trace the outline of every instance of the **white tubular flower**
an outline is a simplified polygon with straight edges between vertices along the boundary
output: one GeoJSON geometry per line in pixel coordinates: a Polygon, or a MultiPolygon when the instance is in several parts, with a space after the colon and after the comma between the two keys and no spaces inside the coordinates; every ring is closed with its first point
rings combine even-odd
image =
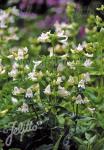
{"type": "Polygon", "coordinates": [[[48,96],[51,95],[51,89],[50,84],[45,88],[44,93],[45,94],[48,96]]]}
{"type": "Polygon", "coordinates": [[[33,81],[37,81],[36,73],[33,71],[34,72],[30,72],[28,75],[28,78],[33,81]]]}
{"type": "Polygon", "coordinates": [[[89,59],[86,59],[85,63],[84,61],[84,66],[86,67],[90,67],[91,66],[93,62],[89,59]]]}
{"type": "Polygon", "coordinates": [[[14,87],[14,88],[12,92],[13,95],[17,95],[21,93],[20,89],[18,87],[14,87]]]}
{"type": "Polygon", "coordinates": [[[76,50],[80,52],[83,51],[83,45],[79,44],[77,48],[76,46],[76,50]]]}
{"type": "Polygon", "coordinates": [[[13,69],[17,69],[19,66],[20,65],[16,62],[14,62],[12,66],[13,69]]]}
{"type": "Polygon", "coordinates": [[[56,32],[62,31],[62,29],[68,29],[69,27],[69,25],[64,22],[60,23],[57,21],[56,21],[54,25],[56,32]]]}
{"type": "Polygon", "coordinates": [[[76,70],[75,69],[75,62],[73,61],[71,62],[67,62],[67,66],[71,68],[70,69],[76,70]]]}
{"type": "Polygon", "coordinates": [[[58,89],[58,95],[61,97],[66,97],[70,95],[70,92],[68,91],[63,87],[59,86],[58,89]]]}
{"type": "Polygon", "coordinates": [[[49,55],[50,57],[54,56],[53,48],[51,47],[47,50],[51,53],[49,55]]]}
{"type": "Polygon", "coordinates": [[[65,54],[59,57],[64,60],[68,57],[68,54],[65,54]]]}
{"type": "Polygon", "coordinates": [[[8,18],[8,14],[6,12],[2,10],[0,10],[0,21],[4,20],[8,18]]]}
{"type": "Polygon", "coordinates": [[[62,82],[63,82],[62,79],[62,77],[58,77],[56,81],[57,86],[58,85],[62,82]]]}
{"type": "Polygon", "coordinates": [[[18,55],[16,59],[17,60],[23,60],[24,59],[26,54],[27,54],[28,50],[27,47],[23,47],[25,48],[18,49],[17,55],[18,55]]]}
{"type": "Polygon", "coordinates": [[[3,61],[0,59],[0,73],[1,75],[5,73],[6,71],[4,67],[1,62],[3,61]]]}
{"type": "Polygon", "coordinates": [[[39,66],[42,62],[43,61],[33,61],[34,65],[34,71],[38,65],[39,66]]]}
{"type": "Polygon", "coordinates": [[[61,25],[61,28],[65,29],[69,28],[69,25],[64,22],[63,22],[59,25],[61,25]]]}
{"type": "Polygon", "coordinates": [[[12,97],[11,100],[13,104],[16,104],[18,101],[16,98],[12,97]]]}
{"type": "Polygon", "coordinates": [[[18,108],[18,111],[25,112],[23,113],[29,112],[29,108],[27,104],[25,103],[24,102],[22,106],[18,108]]]}
{"type": "Polygon", "coordinates": [[[65,68],[65,66],[61,63],[60,63],[57,68],[58,73],[59,72],[62,72],[65,68]]]}
{"type": "Polygon", "coordinates": [[[19,60],[23,60],[24,58],[24,53],[22,49],[19,49],[18,51],[18,55],[17,59],[19,60]]]}
{"type": "Polygon", "coordinates": [[[86,89],[85,88],[85,80],[80,80],[80,82],[78,84],[78,88],[86,89]]]}
{"type": "Polygon", "coordinates": [[[84,55],[87,57],[92,58],[93,56],[93,54],[85,53],[84,55]]]}
{"type": "Polygon", "coordinates": [[[15,57],[13,55],[9,55],[8,54],[7,58],[11,59],[15,57]]]}
{"type": "Polygon", "coordinates": [[[12,70],[9,72],[8,73],[9,76],[14,78],[15,79],[17,77],[18,73],[18,69],[17,69],[19,66],[20,65],[16,62],[14,62],[12,66],[12,70]]]}
{"type": "Polygon", "coordinates": [[[4,69],[2,69],[2,71],[0,67],[0,72],[1,75],[5,73],[7,71],[4,69]]]}
{"type": "Polygon", "coordinates": [[[58,38],[58,41],[63,44],[67,44],[68,36],[65,35],[63,30],[61,31],[59,31],[56,33],[58,38]]]}
{"type": "Polygon", "coordinates": [[[93,114],[94,113],[96,109],[94,108],[92,108],[88,107],[88,110],[93,114]]]}
{"type": "Polygon", "coordinates": [[[61,31],[61,27],[59,22],[57,20],[54,25],[56,32],[57,32],[61,31]]]}
{"type": "Polygon", "coordinates": [[[43,33],[38,37],[38,41],[41,42],[46,43],[44,42],[49,42],[50,41],[49,37],[50,39],[50,30],[49,32],[43,33]]]}
{"type": "Polygon", "coordinates": [[[12,11],[13,15],[18,16],[19,16],[19,11],[16,7],[15,5],[13,8],[12,6],[12,11]]]}
{"type": "Polygon", "coordinates": [[[3,29],[8,27],[6,26],[4,21],[1,21],[0,24],[0,28],[3,29]]]}
{"type": "Polygon", "coordinates": [[[69,77],[68,81],[67,81],[69,85],[73,85],[75,83],[74,78],[75,77],[70,76],[69,77]]]}
{"type": "Polygon", "coordinates": [[[29,70],[30,68],[28,64],[25,65],[25,70],[29,70]]]}
{"type": "Polygon", "coordinates": [[[88,72],[83,75],[85,77],[83,77],[86,83],[90,81],[91,80],[90,75],[88,72]]]}
{"type": "Polygon", "coordinates": [[[81,95],[79,94],[76,98],[76,104],[85,104],[84,100],[83,100],[81,95]]]}
{"type": "Polygon", "coordinates": [[[8,15],[5,11],[1,10],[0,11],[0,28],[4,28],[8,27],[4,24],[6,24],[6,20],[8,17],[8,15]]]}
{"type": "Polygon", "coordinates": [[[18,71],[16,68],[14,69],[13,69],[9,72],[8,73],[9,76],[15,79],[17,77],[18,71]]]}
{"type": "Polygon", "coordinates": [[[26,93],[25,97],[28,98],[32,98],[33,97],[33,93],[31,89],[32,88],[28,88],[26,91],[26,93]]]}
{"type": "Polygon", "coordinates": [[[28,53],[28,49],[29,48],[25,47],[23,49],[24,54],[27,54],[28,53]]]}

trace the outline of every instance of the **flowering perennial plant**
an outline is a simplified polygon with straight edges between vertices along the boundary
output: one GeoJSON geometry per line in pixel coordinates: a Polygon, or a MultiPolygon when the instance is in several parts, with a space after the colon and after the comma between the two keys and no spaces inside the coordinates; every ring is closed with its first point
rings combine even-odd
{"type": "MultiPolygon", "coordinates": [[[[55,30],[54,32],[50,31],[42,33],[37,39],[37,43],[41,45],[42,49],[46,44],[46,54],[40,54],[39,56],[33,57],[30,52],[31,52],[31,48],[28,44],[27,47],[13,47],[7,44],[5,48],[1,43],[0,68],[0,116],[1,120],[0,123],[0,127],[8,128],[8,122],[16,120],[19,122],[28,119],[32,119],[36,121],[42,121],[52,128],[57,128],[64,139],[63,144],[64,150],[66,145],[70,150],[70,141],[73,140],[76,144],[79,149],[83,148],[89,150],[96,149],[96,146],[99,146],[99,143],[96,144],[97,140],[101,141],[102,139],[104,142],[103,134],[104,136],[104,127],[103,110],[104,106],[103,102],[104,98],[104,38],[104,30],[103,32],[104,23],[102,19],[98,16],[93,16],[91,15],[88,19],[85,28],[85,38],[81,42],[77,37],[80,28],[80,24],[75,22],[74,20],[69,24],[64,23],[60,24],[57,21],[55,25],[54,24],[55,30]],[[100,136],[100,131],[96,130],[99,126],[103,131],[100,136]],[[6,49],[6,56],[2,51],[6,49]]],[[[6,28],[6,19],[8,23],[8,13],[1,11],[0,16],[0,21],[1,28],[0,33],[3,38],[0,38],[1,42],[8,41],[12,38],[14,41],[14,37],[17,39],[14,28],[6,28]],[[6,32],[8,32],[9,36],[4,36],[6,32]]],[[[59,136],[56,134],[53,140],[54,141],[52,147],[56,150],[55,148],[58,147],[61,140],[59,136]],[[56,139],[59,141],[55,144],[56,139]]],[[[104,145],[102,141],[101,145],[101,149],[104,148],[104,145]]]]}

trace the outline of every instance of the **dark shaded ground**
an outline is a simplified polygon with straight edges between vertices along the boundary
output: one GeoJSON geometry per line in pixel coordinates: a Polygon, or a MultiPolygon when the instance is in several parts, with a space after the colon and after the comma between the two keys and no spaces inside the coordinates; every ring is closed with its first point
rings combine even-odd
{"type": "MultiPolygon", "coordinates": [[[[11,146],[7,147],[6,144],[3,149],[5,150],[9,150],[11,148],[20,148],[22,150],[52,150],[52,147],[53,143],[57,141],[54,141],[54,137],[52,137],[51,132],[52,131],[48,128],[42,128],[40,129],[39,129],[35,132],[30,133],[30,136],[29,134],[24,136],[23,141],[24,142],[20,142],[19,137],[14,137],[13,135],[13,138],[11,146]]],[[[70,146],[70,150],[78,150],[77,147],[77,146],[72,140],[68,141],[70,140],[66,141],[68,140],[65,141],[65,135],[64,135],[60,143],[59,150],[69,150],[66,148],[69,144],[70,146]]],[[[5,141],[8,136],[9,135],[11,135],[9,134],[11,133],[7,134],[0,132],[0,140],[1,138],[4,142],[5,144],[5,141]]]]}

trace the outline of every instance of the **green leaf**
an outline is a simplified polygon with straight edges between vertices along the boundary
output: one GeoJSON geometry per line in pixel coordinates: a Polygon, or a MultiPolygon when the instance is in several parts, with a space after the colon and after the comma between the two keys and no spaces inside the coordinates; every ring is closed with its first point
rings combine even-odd
{"type": "Polygon", "coordinates": [[[53,146],[53,150],[58,150],[60,142],[64,134],[65,133],[62,133],[59,138],[54,147],[53,146]]]}
{"type": "Polygon", "coordinates": [[[93,148],[93,150],[103,150],[104,148],[104,138],[103,138],[99,140],[95,143],[95,144],[93,148]]]}
{"type": "Polygon", "coordinates": [[[73,137],[74,139],[77,143],[82,145],[83,144],[84,144],[83,140],[78,137],[73,136],[75,137],[73,137]]]}
{"type": "Polygon", "coordinates": [[[91,135],[87,133],[85,133],[85,136],[88,141],[91,137],[91,135]]]}
{"type": "Polygon", "coordinates": [[[89,139],[89,143],[92,144],[96,141],[97,137],[97,135],[94,136],[89,139]]]}

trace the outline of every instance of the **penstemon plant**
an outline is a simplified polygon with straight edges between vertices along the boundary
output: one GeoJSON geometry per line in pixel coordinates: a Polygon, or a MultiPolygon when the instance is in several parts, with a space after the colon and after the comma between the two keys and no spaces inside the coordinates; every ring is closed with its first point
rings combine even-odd
{"type": "MultiPolygon", "coordinates": [[[[28,45],[25,47],[12,46],[7,42],[0,47],[3,49],[7,49],[5,54],[1,50],[0,59],[0,101],[0,119],[1,117],[0,126],[2,128],[10,128],[9,123],[17,120],[19,122],[24,121],[29,119],[35,122],[40,121],[48,127],[51,128],[52,140],[53,140],[52,149],[57,150],[61,146],[66,150],[71,148],[73,142],[75,142],[75,149],[84,149],[89,150],[96,149],[103,149],[104,147],[103,141],[104,131],[103,110],[104,104],[103,105],[104,93],[104,40],[103,36],[104,32],[104,23],[102,19],[98,16],[90,15],[85,26],[85,35],[84,39],[79,40],[78,35],[80,28],[80,23],[76,23],[74,19],[74,12],[75,6],[70,5],[67,9],[68,14],[69,13],[70,24],[65,23],[61,23],[56,22],[54,26],[54,32],[50,30],[50,31],[42,33],[36,40],[36,46],[40,45],[43,49],[46,45],[46,50],[45,54],[36,55],[36,57],[32,57],[31,50],[33,48],[28,45]],[[99,127],[103,132],[98,131],[99,127]],[[97,139],[98,141],[96,145],[97,139]]],[[[6,28],[5,24],[2,24],[1,33],[2,31],[1,44],[3,41],[3,39],[7,39],[4,27],[6,28]]],[[[1,12],[3,17],[7,19],[8,14],[5,14],[5,12],[1,12]]]]}

